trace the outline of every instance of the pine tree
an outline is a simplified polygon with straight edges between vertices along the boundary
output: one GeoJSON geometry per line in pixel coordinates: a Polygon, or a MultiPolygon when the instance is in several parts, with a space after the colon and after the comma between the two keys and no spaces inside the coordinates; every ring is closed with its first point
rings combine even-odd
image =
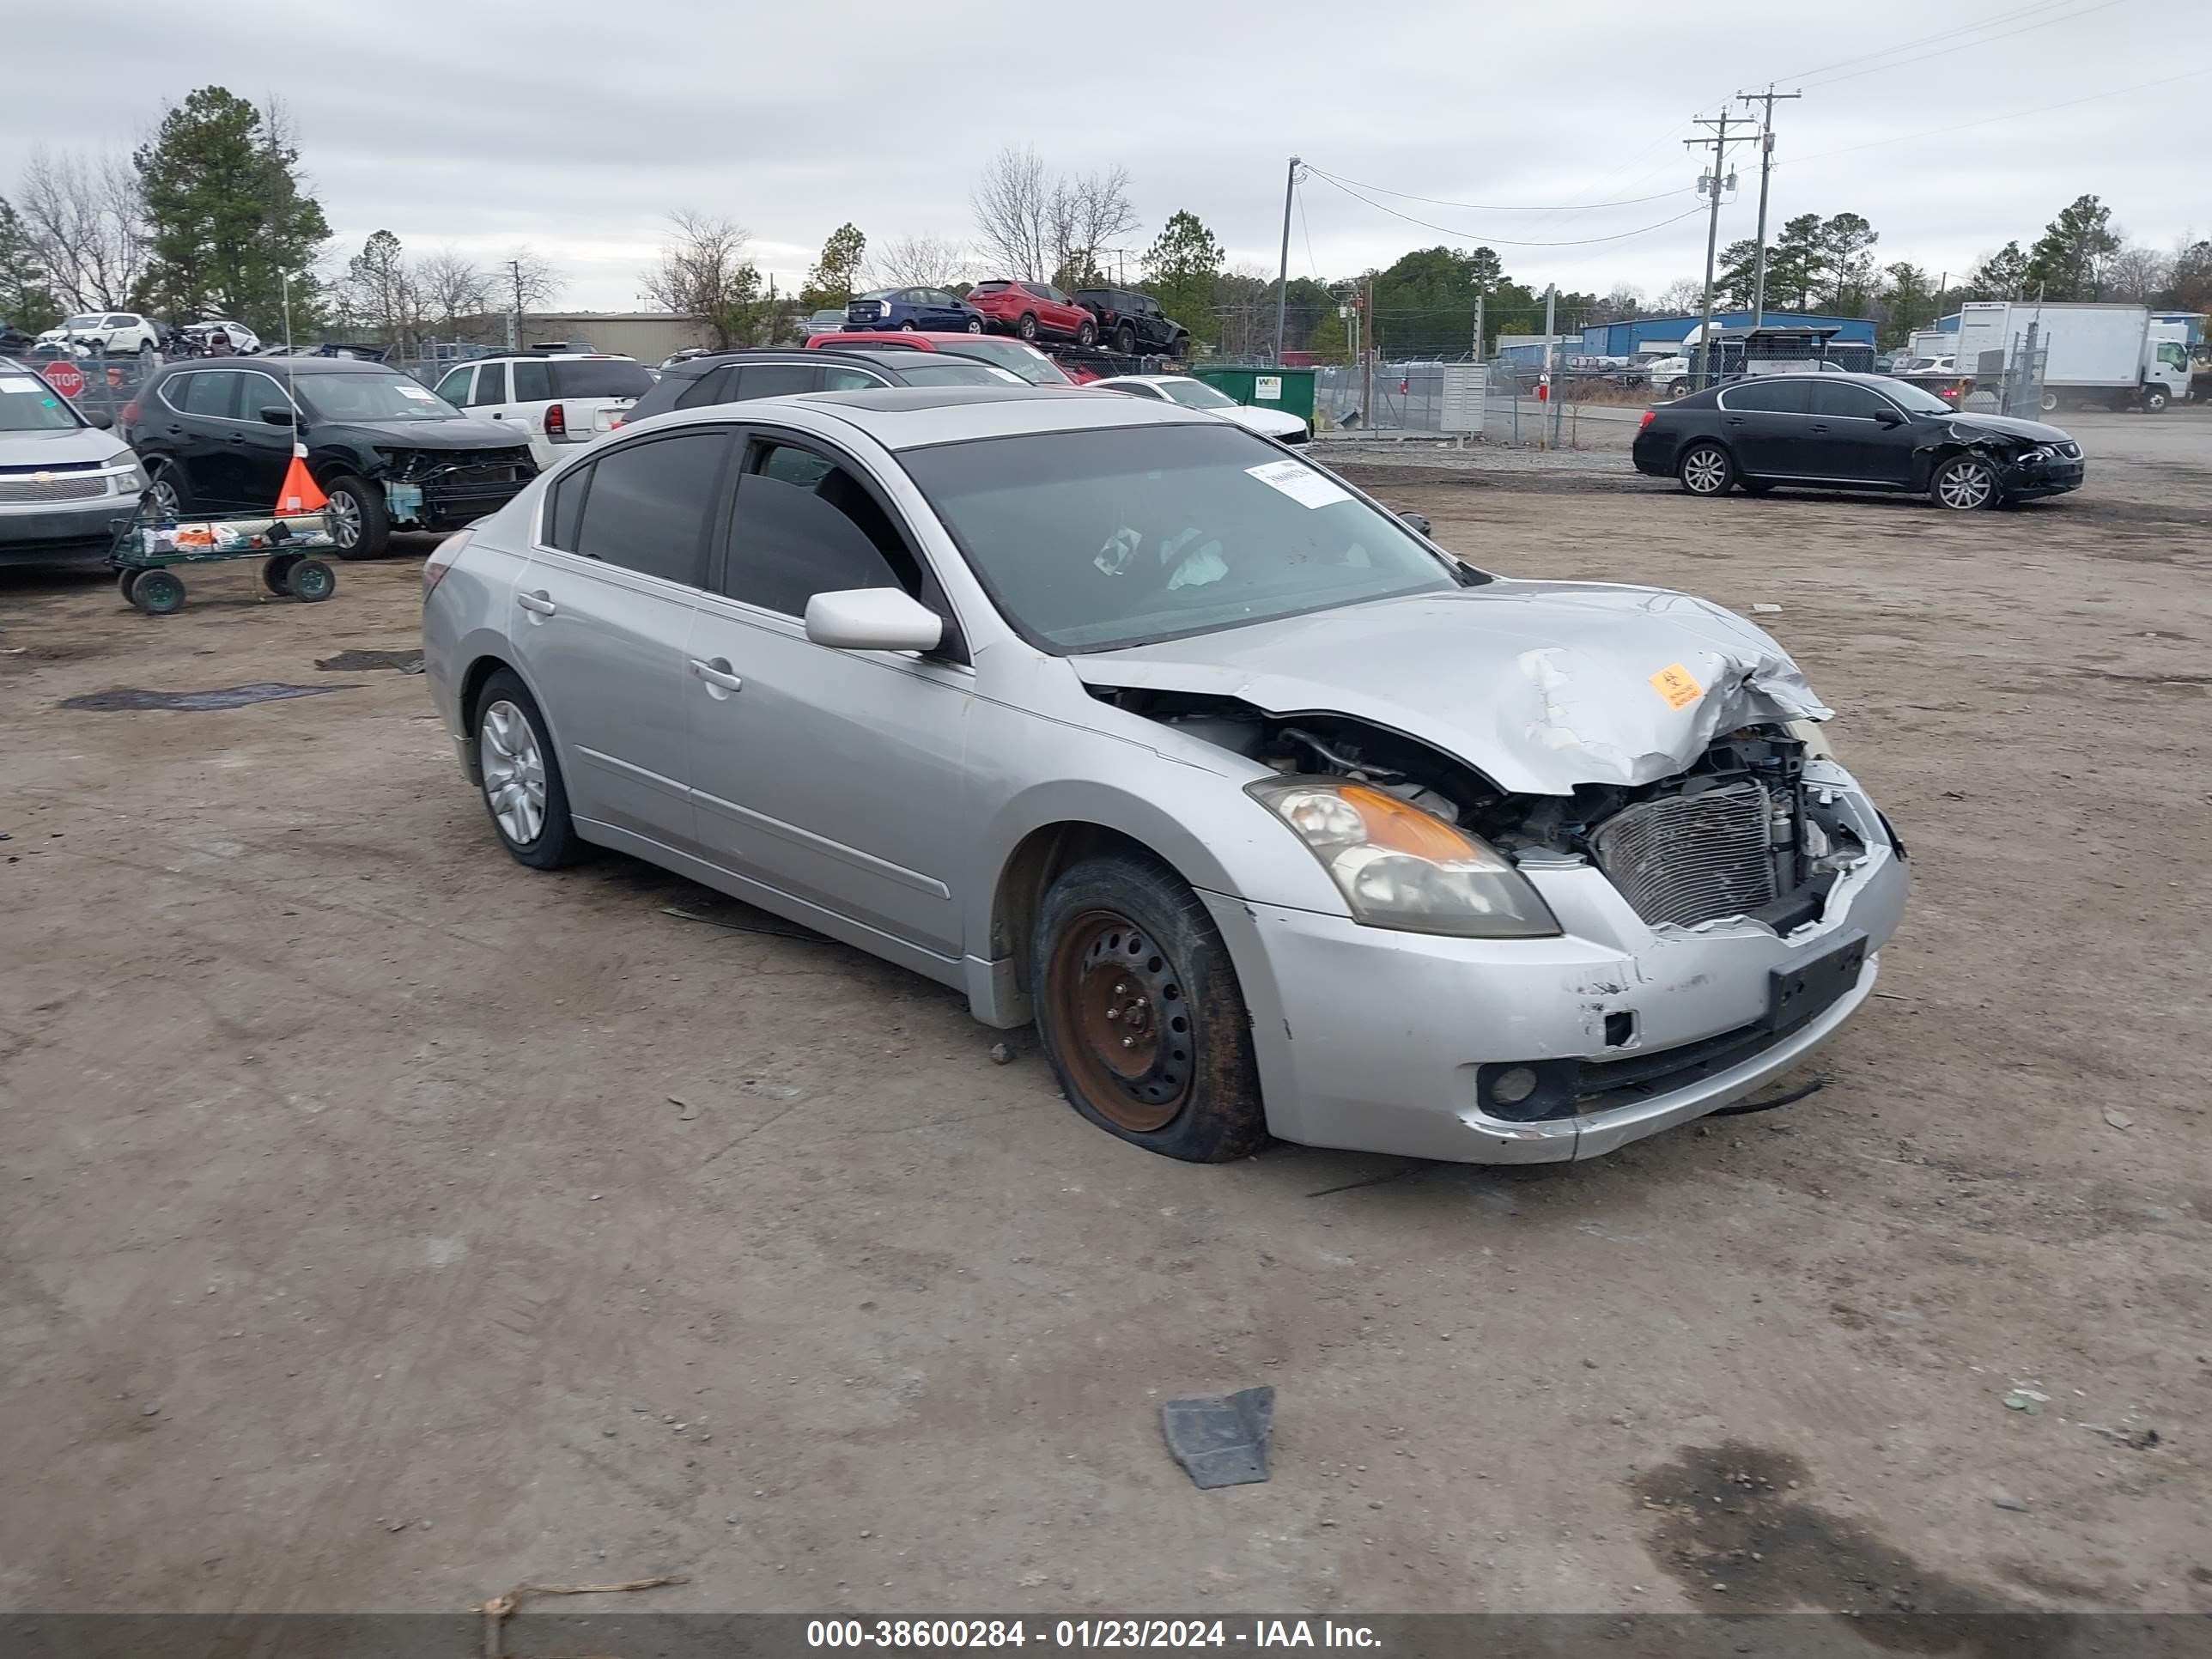
{"type": "Polygon", "coordinates": [[[289,278],[295,318],[313,314],[317,297],[312,270],[331,232],[319,204],[305,191],[282,109],[273,105],[265,113],[220,86],[198,89],[165,115],[152,141],[132,157],[144,191],[151,263],[147,285],[156,307],[179,321],[209,313],[226,315],[272,337],[283,326],[283,292],[289,278]]]}
{"type": "Polygon", "coordinates": [[[2028,255],[2025,282],[2027,291],[2051,301],[2095,301],[2102,295],[2106,260],[2122,246],[2122,238],[2110,228],[2111,213],[2094,195],[2081,195],[2050,224],[2028,255]]]}
{"type": "Polygon", "coordinates": [[[850,301],[858,282],[867,245],[865,234],[848,222],[840,226],[826,240],[819,258],[807,275],[798,301],[806,311],[842,307],[850,301]]]}
{"type": "Polygon", "coordinates": [[[8,200],[0,197],[0,324],[34,332],[47,326],[62,307],[51,289],[49,276],[33,238],[8,200]]]}
{"type": "Polygon", "coordinates": [[[1194,338],[1215,339],[1215,288],[1226,256],[1222,245],[1193,213],[1180,210],[1169,219],[1143,261],[1148,288],[1167,314],[1189,331],[1194,338]]]}

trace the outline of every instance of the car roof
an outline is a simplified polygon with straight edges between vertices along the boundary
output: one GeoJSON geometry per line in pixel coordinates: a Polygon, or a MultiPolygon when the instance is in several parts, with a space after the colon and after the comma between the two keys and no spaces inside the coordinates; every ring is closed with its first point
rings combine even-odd
{"type": "Polygon", "coordinates": [[[1002,436],[1149,425],[1215,423],[1206,413],[1139,400],[1095,398],[1085,387],[1011,386],[899,388],[803,394],[789,401],[823,409],[894,451],[1002,436]]]}
{"type": "Polygon", "coordinates": [[[465,367],[479,362],[580,360],[637,361],[626,354],[592,351],[546,351],[525,349],[517,351],[498,353],[455,364],[454,367],[465,367]]]}
{"type": "Polygon", "coordinates": [[[726,364],[753,362],[789,362],[812,366],[825,358],[858,359],[875,366],[894,366],[901,360],[895,350],[870,350],[866,340],[852,349],[786,347],[765,348],[743,348],[684,360],[662,370],[663,376],[696,376],[726,364]]]}
{"type": "Polygon", "coordinates": [[[257,368],[272,374],[380,374],[388,375],[402,372],[388,363],[342,357],[275,356],[254,354],[224,357],[195,358],[166,363],[155,372],[159,376],[189,371],[217,368],[257,368]]]}
{"type": "Polygon", "coordinates": [[[1156,385],[1171,383],[1207,384],[1195,376],[1158,374],[1131,374],[1103,377],[1089,384],[1096,386],[1133,382],[1156,385]]]}

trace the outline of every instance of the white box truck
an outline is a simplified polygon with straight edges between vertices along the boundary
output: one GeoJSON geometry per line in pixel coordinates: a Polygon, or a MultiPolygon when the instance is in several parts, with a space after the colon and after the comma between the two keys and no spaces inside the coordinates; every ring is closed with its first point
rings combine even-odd
{"type": "Polygon", "coordinates": [[[2046,413],[2092,403],[2155,411],[2187,395],[2190,376],[2184,324],[2153,323],[2148,308],[2140,305],[2019,301],[1963,303],[1957,332],[1956,371],[1961,377],[1990,380],[2033,345],[2045,358],[2041,407],[2046,413]]]}

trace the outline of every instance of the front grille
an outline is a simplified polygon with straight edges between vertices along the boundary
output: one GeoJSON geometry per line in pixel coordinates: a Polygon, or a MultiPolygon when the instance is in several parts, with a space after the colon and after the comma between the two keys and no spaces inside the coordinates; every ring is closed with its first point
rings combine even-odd
{"type": "Polygon", "coordinates": [[[1613,816],[1589,836],[1598,866],[1646,923],[1687,926],[1758,909],[1777,898],[1767,789],[1747,780],[1692,793],[1678,793],[1638,803],[1613,816]]]}
{"type": "Polygon", "coordinates": [[[0,503],[11,504],[46,503],[95,499],[108,494],[108,480],[104,477],[79,476],[44,479],[17,477],[0,478],[0,503]]]}

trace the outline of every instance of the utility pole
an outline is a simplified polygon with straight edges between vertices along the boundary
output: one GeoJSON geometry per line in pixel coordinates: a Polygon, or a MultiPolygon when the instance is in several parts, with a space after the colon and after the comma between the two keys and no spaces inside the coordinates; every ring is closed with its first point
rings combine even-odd
{"type": "Polygon", "coordinates": [[[1286,301],[1288,249],[1294,193],[1301,158],[1291,156],[1288,163],[1281,237],[1274,340],[1274,362],[1280,365],[1284,349],[1286,301]]]}
{"type": "Polygon", "coordinates": [[[1486,295],[1477,295],[1475,301],[1475,311],[1471,356],[1471,362],[1480,364],[1485,361],[1484,350],[1486,334],[1485,321],[1486,295]]]}
{"type": "Polygon", "coordinates": [[[1376,333],[1373,312],[1373,275],[1371,270],[1364,280],[1361,308],[1363,359],[1363,419],[1371,432],[1375,422],[1374,399],[1374,366],[1376,352],[1376,333]]]}
{"type": "MultiPolygon", "coordinates": [[[[1542,384],[1547,404],[1556,402],[1559,388],[1555,383],[1554,365],[1555,352],[1551,339],[1553,331],[1557,290],[1556,283],[1547,285],[1545,296],[1545,310],[1542,384]]],[[[1549,407],[1540,406],[1540,449],[1549,449],[1551,426],[1547,417],[1553,413],[1549,407]]]]}
{"type": "Polygon", "coordinates": [[[1723,175],[1727,144],[1747,141],[1741,136],[1731,139],[1729,130],[1732,120],[1724,107],[1717,120],[1698,119],[1696,124],[1710,128],[1715,136],[1708,140],[1683,140],[1686,147],[1701,147],[1711,143],[1715,156],[1711,172],[1700,179],[1700,186],[1709,198],[1709,231],[1698,349],[1692,373],[1695,387],[1700,390],[1710,383],[1711,340],[1718,212],[1723,191],[1733,185],[1733,174],[1723,175]]]}
{"type": "Polygon", "coordinates": [[[1758,215],[1757,246],[1753,313],[1753,327],[1762,327],[1766,264],[1766,230],[1769,189],[1774,142],[1772,125],[1773,106],[1776,101],[1802,98],[1802,93],[1778,94],[1771,83],[1764,94],[1738,94],[1740,101],[1765,104],[1760,143],[1760,187],[1758,215]]]}
{"type": "Polygon", "coordinates": [[[519,258],[508,261],[514,289],[514,304],[508,319],[507,337],[507,348],[511,352],[520,349],[523,307],[522,284],[519,258]]]}

